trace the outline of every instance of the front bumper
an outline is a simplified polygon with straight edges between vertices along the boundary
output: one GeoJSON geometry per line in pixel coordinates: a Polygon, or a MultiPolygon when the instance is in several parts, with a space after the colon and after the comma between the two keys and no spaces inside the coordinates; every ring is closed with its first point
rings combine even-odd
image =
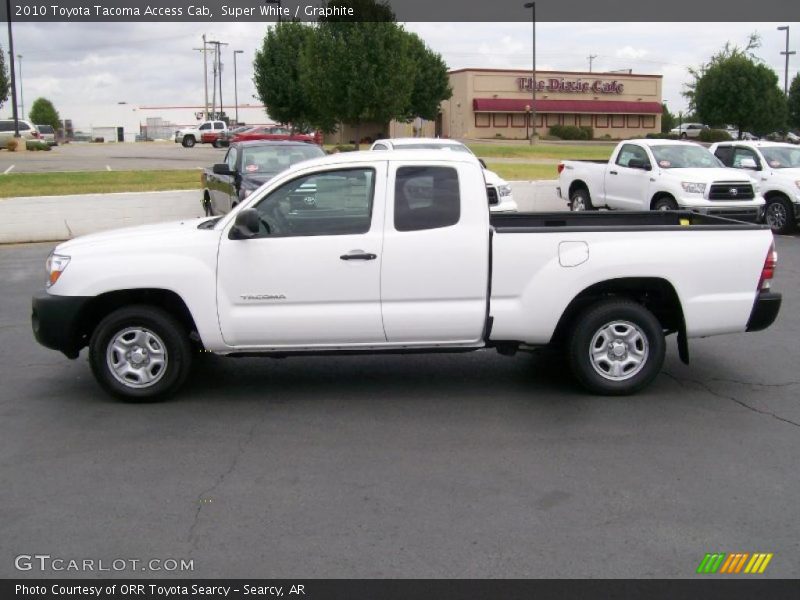
{"type": "Polygon", "coordinates": [[[31,322],[34,335],[37,341],[43,346],[62,352],[69,358],[77,358],[81,348],[85,345],[80,328],[80,319],[84,309],[92,297],[51,295],[44,290],[33,296],[31,322]]]}
{"type": "Polygon", "coordinates": [[[763,222],[765,205],[754,205],[756,206],[736,207],[723,207],[719,206],[709,207],[698,207],[680,206],[680,209],[702,214],[722,217],[736,220],[757,223],[763,222]]]}
{"type": "Polygon", "coordinates": [[[770,292],[760,292],[757,296],[749,319],[747,325],[746,331],[750,332],[763,330],[769,327],[775,320],[779,312],[782,300],[781,294],[770,292]]]}

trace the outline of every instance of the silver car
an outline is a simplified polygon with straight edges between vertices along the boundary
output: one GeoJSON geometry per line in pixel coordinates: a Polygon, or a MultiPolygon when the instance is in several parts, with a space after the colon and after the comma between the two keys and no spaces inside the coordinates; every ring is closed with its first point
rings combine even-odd
{"type": "Polygon", "coordinates": [[[36,129],[38,130],[40,139],[46,143],[50,146],[54,146],[58,145],[56,138],[56,134],[54,128],[50,125],[35,125],[36,129]]]}

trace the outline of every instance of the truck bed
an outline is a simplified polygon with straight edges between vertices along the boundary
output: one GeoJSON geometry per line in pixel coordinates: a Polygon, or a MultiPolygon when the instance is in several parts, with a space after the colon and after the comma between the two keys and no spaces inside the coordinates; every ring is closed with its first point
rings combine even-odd
{"type": "Polygon", "coordinates": [[[533,213],[490,214],[490,224],[497,233],[518,233],[552,231],[619,231],[678,230],[689,228],[693,230],[726,229],[742,230],[769,229],[769,226],[739,221],[722,217],[700,214],[688,211],[664,211],[620,212],[616,211],[566,212],[533,213]]]}

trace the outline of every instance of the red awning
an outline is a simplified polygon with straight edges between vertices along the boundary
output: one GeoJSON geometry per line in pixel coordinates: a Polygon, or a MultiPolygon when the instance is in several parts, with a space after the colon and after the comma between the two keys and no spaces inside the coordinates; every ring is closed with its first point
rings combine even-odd
{"type": "MultiPolygon", "coordinates": [[[[537,112],[548,113],[588,113],[597,114],[612,113],[635,114],[659,114],[663,111],[661,104],[657,102],[601,100],[554,100],[537,98],[535,106],[537,112]]],[[[531,99],[501,99],[497,98],[481,99],[475,98],[473,102],[473,111],[478,112],[526,112],[526,107],[531,105],[531,99]]]]}

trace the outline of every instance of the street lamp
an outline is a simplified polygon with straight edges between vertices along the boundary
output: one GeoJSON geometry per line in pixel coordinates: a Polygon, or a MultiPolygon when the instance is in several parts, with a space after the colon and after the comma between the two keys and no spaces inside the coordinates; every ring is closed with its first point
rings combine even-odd
{"type": "Polygon", "coordinates": [[[12,23],[12,13],[10,0],[6,0],[8,34],[9,44],[9,54],[11,66],[10,71],[10,78],[12,102],[12,115],[14,122],[14,138],[20,138],[16,91],[16,80],[14,54],[12,23]]]}
{"type": "Polygon", "coordinates": [[[531,92],[532,96],[531,109],[531,131],[529,142],[533,146],[536,136],[536,125],[535,121],[536,115],[536,70],[535,72],[536,64],[536,2],[529,2],[524,4],[524,8],[532,10],[532,69],[531,92]]]}
{"type": "Polygon", "coordinates": [[[797,53],[794,51],[789,51],[789,26],[779,26],[776,30],[786,32],[786,42],[785,51],[780,52],[781,55],[785,56],[785,68],[784,89],[785,95],[788,95],[788,78],[789,60],[789,56],[797,53]]]}
{"type": "Polygon", "coordinates": [[[237,54],[243,54],[244,51],[240,50],[234,50],[233,54],[234,66],[234,80],[235,102],[235,116],[236,124],[239,125],[238,100],[238,86],[237,63],[236,58],[237,54]]]}
{"type": "Polygon", "coordinates": [[[20,101],[21,117],[24,121],[25,117],[24,101],[23,86],[23,79],[22,60],[23,56],[18,53],[17,58],[19,62],[19,77],[20,97],[20,101]]]}
{"type": "Polygon", "coordinates": [[[265,4],[275,4],[277,5],[279,10],[278,15],[278,23],[282,23],[281,12],[282,4],[282,0],[264,0],[265,4]]]}
{"type": "Polygon", "coordinates": [[[529,104],[525,106],[525,110],[526,130],[526,139],[529,137],[528,128],[529,127],[528,122],[530,115],[531,106],[529,104]]]}

